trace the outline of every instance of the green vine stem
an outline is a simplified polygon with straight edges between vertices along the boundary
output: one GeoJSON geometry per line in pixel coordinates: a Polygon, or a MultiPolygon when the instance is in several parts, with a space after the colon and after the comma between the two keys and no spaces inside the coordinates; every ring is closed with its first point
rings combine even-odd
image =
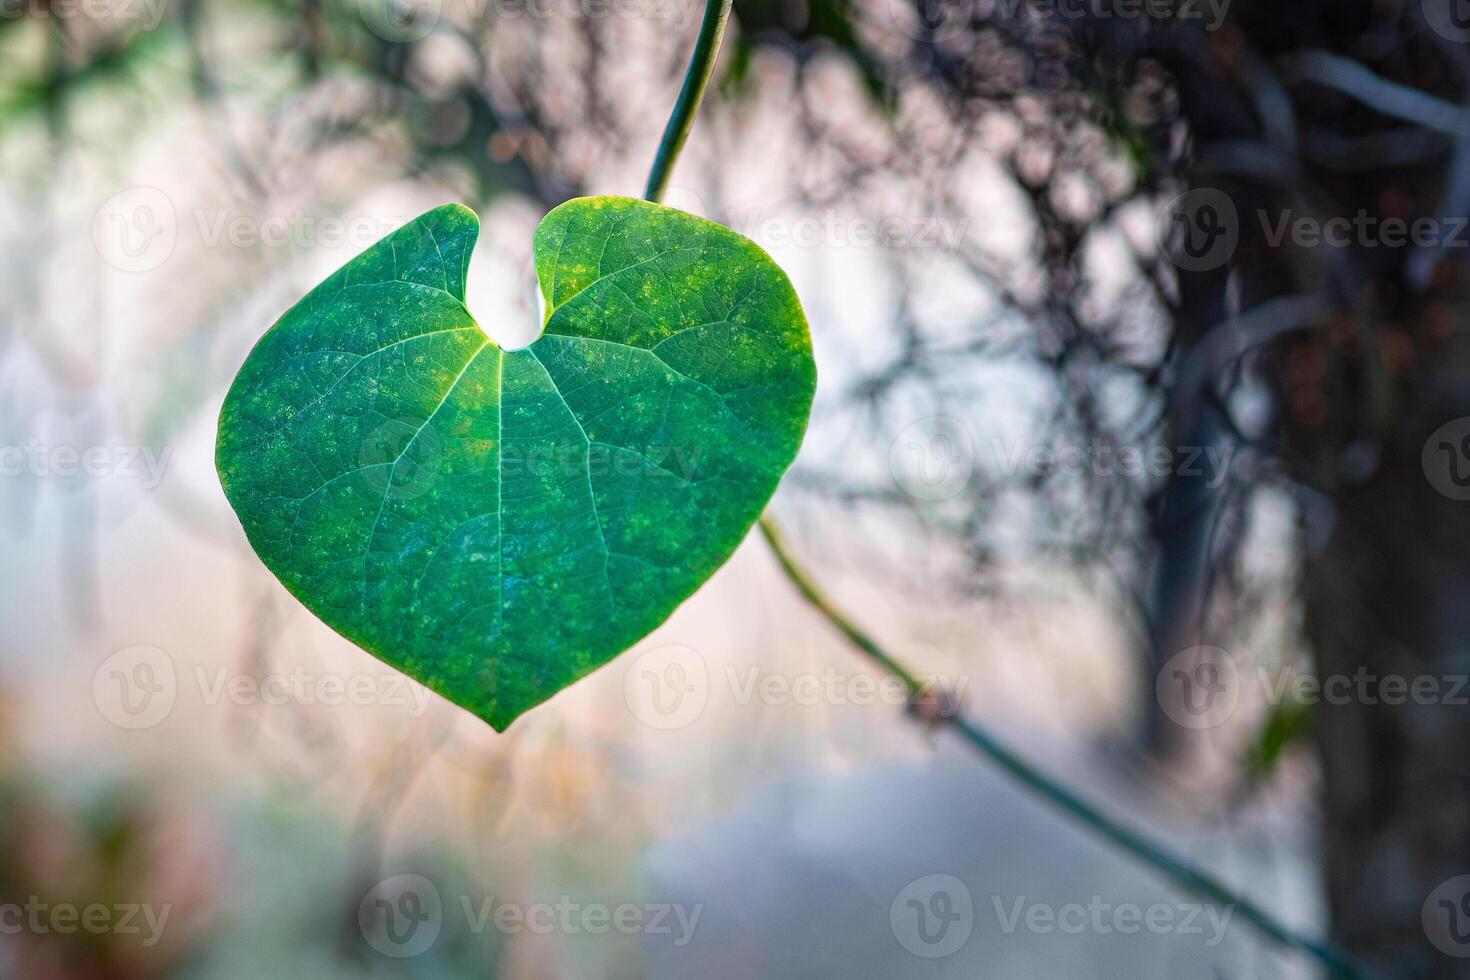
{"type": "MultiPolygon", "coordinates": [[[[1174,881],[1180,888],[1220,907],[1230,908],[1271,940],[1313,956],[1335,977],[1365,978],[1369,975],[1347,952],[1329,941],[1311,938],[1294,931],[1258,905],[1236,893],[1197,866],[1139,832],[1111,818],[1055,778],[1032,766],[979,724],[961,715],[957,705],[945,705],[925,716],[954,730],[964,741],[1048,803],[1089,830],[1174,881]]],[[[658,202],[667,186],[668,176],[686,140],[711,75],[733,0],[707,0],[699,34],[680,92],[656,155],[644,195],[647,200],[658,202]]],[[[806,602],[863,654],[904,683],[917,703],[931,694],[911,671],[835,606],[792,555],[776,522],[768,513],[760,519],[760,529],[784,573],[806,602]]]]}
{"type": "MultiPolygon", "coordinates": [[[[1216,905],[1230,908],[1273,940],[1313,956],[1329,969],[1334,977],[1359,978],[1366,975],[1339,946],[1296,933],[1259,906],[1237,894],[1204,871],[1136,831],[1114,820],[1055,779],[1026,762],[985,728],[951,709],[924,715],[948,727],[1034,793],[1088,829],[1175,881],[1180,887],[1216,905]]],[[[876,662],[885,671],[901,679],[916,701],[931,695],[915,676],[833,604],[792,556],[774,520],[768,514],[760,520],[760,529],[784,572],[808,604],[822,614],[846,639],[876,662]]]]}
{"type": "Polygon", "coordinates": [[[730,15],[733,0],[707,0],[698,35],[678,98],[665,129],[649,174],[644,196],[648,201],[657,202],[662,198],[673,166],[686,141],[695,116],[714,69],[720,44],[730,15]]]}

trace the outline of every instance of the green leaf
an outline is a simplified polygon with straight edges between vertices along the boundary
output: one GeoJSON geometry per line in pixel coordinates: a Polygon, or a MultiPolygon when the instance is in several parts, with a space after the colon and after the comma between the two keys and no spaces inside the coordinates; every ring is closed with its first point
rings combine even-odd
{"type": "Polygon", "coordinates": [[[535,265],[546,309],[542,336],[524,350],[503,351],[479,328],[463,304],[466,268],[479,231],[474,213],[458,204],[436,208],[383,239],[318,286],[267,331],[246,359],[227,396],[220,416],[216,462],[222,485],[257,554],[291,593],[340,634],[502,730],[521,714],[606,662],[654,629],[730,556],[759,515],[800,446],[816,377],[806,322],[789,279],[758,246],[729,229],[670,208],[628,198],[598,197],[573,200],[550,212],[534,234],[535,265]]]}

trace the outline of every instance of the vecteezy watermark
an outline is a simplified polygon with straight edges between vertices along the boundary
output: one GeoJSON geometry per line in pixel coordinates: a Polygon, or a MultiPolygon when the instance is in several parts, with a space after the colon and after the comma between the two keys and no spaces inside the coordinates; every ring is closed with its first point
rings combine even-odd
{"type": "Polygon", "coordinates": [[[1470,42],[1470,3],[1465,0],[1421,0],[1421,7],[1426,23],[1436,34],[1447,40],[1463,43],[1470,42]]]}
{"type": "Polygon", "coordinates": [[[935,706],[930,718],[947,718],[960,710],[970,677],[938,674],[917,675],[918,691],[912,690],[902,677],[861,672],[847,673],[829,665],[817,671],[780,672],[757,665],[726,665],[721,672],[713,675],[704,657],[692,648],[678,644],[655,647],[637,656],[629,665],[624,676],[624,698],[635,717],[651,727],[662,730],[682,729],[701,717],[710,700],[712,679],[722,680],[734,703],[743,708],[755,703],[776,707],[861,706],[884,705],[899,707],[935,706]]]}
{"type": "Polygon", "coordinates": [[[1290,208],[1273,216],[1263,209],[1257,212],[1266,244],[1277,249],[1287,241],[1300,248],[1331,247],[1400,248],[1404,246],[1458,248],[1470,247],[1470,217],[1445,218],[1425,216],[1409,219],[1394,216],[1378,217],[1361,208],[1351,217],[1341,215],[1324,218],[1297,214],[1290,208]]]}
{"type": "Polygon", "coordinates": [[[409,215],[371,214],[315,216],[300,207],[284,214],[251,215],[226,208],[194,208],[182,217],[169,196],[158,188],[142,186],[125,189],[107,199],[94,215],[92,231],[95,246],[105,262],[125,272],[147,272],[163,266],[174,254],[181,231],[188,229],[204,248],[265,249],[351,248],[357,251],[368,247],[408,221],[409,215]]]}
{"type": "Polygon", "coordinates": [[[1156,236],[1161,254],[1181,270],[1198,272],[1212,270],[1225,265],[1233,255],[1239,242],[1240,230],[1237,211],[1233,202],[1224,192],[1213,188],[1197,188],[1178,195],[1159,214],[1156,236]]]}
{"type": "MultiPolygon", "coordinates": [[[[1412,218],[1376,216],[1361,208],[1354,215],[1303,215],[1290,208],[1279,211],[1257,209],[1254,216],[1265,245],[1276,250],[1288,244],[1301,249],[1326,248],[1470,248],[1470,218],[1427,216],[1412,218]]],[[[1234,256],[1242,230],[1239,214],[1232,200],[1222,190],[1200,187],[1177,196],[1161,213],[1156,231],[1161,253],[1176,266],[1187,271],[1206,271],[1221,268],[1234,256]]]]}
{"type": "Polygon", "coordinates": [[[161,23],[169,0],[0,0],[0,20],[27,18],[32,19],[56,18],[61,20],[86,19],[101,22],[140,22],[142,31],[152,30],[161,23]]]}
{"type": "Polygon", "coordinates": [[[314,216],[299,208],[287,214],[259,216],[238,213],[225,209],[193,209],[193,218],[200,240],[207,249],[227,246],[243,249],[262,247],[267,248],[351,247],[358,250],[370,246],[409,220],[406,216],[374,215],[314,216]]]}
{"type": "Polygon", "coordinates": [[[653,444],[635,449],[600,443],[589,444],[582,440],[569,443],[545,443],[502,446],[497,461],[498,469],[505,478],[525,476],[541,479],[551,476],[571,478],[616,476],[621,477],[664,476],[690,483],[697,477],[704,447],[663,444],[653,444]]]}
{"type": "Polygon", "coordinates": [[[1379,674],[1361,666],[1351,674],[1331,674],[1321,677],[1289,667],[1273,675],[1263,668],[1257,668],[1257,676],[1271,705],[1284,703],[1344,705],[1351,704],[1397,706],[1470,706],[1470,674],[1379,674]]]}
{"type": "Polygon", "coordinates": [[[913,955],[928,959],[944,958],[957,953],[968,941],[974,928],[974,906],[971,892],[962,880],[950,874],[936,873],[919,878],[907,884],[894,898],[890,906],[890,929],[900,945],[913,955]]]}
{"type": "Polygon", "coordinates": [[[1208,729],[1221,725],[1233,714],[1240,696],[1239,672],[1233,657],[1223,648],[1211,646],[1193,646],[1177,653],[1165,663],[1156,676],[1156,698],[1165,715],[1180,726],[1192,729],[1208,729]]]}
{"type": "Polygon", "coordinates": [[[114,652],[101,663],[94,673],[92,683],[93,702],[105,719],[122,728],[135,730],[150,728],[162,722],[172,711],[177,695],[177,674],[171,657],[160,648],[149,645],[135,645],[114,652]]]}
{"type": "Polygon", "coordinates": [[[890,18],[899,29],[916,40],[933,43],[950,41],[976,25],[976,14],[983,14],[987,20],[1054,19],[1073,21],[1148,20],[1159,25],[1174,26],[1196,25],[1206,31],[1217,31],[1224,23],[1232,0],[916,0],[889,0],[890,18]]]}
{"type": "MultiPolygon", "coordinates": [[[[437,483],[444,460],[444,447],[436,429],[425,419],[399,418],[386,421],[375,428],[359,445],[358,473],[373,491],[387,500],[404,501],[415,499],[430,491],[437,483]]],[[[476,464],[481,471],[488,465],[483,460],[476,464]]]]}
{"type": "Polygon", "coordinates": [[[949,416],[937,416],[916,421],[902,429],[889,448],[889,469],[898,486],[918,500],[937,501],[953,498],[963,490],[977,467],[1000,477],[1030,476],[1160,478],[1171,476],[1197,478],[1213,490],[1227,479],[1236,447],[1230,444],[1211,446],[1117,446],[1096,438],[1086,443],[1046,442],[1000,437],[977,441],[965,424],[949,416]]]}
{"type": "MultiPolygon", "coordinates": [[[[357,673],[313,672],[297,664],[285,672],[242,673],[220,665],[211,669],[197,664],[189,675],[200,703],[211,707],[223,704],[302,707],[383,706],[405,708],[410,717],[422,717],[433,695],[427,688],[404,675],[393,671],[357,673]]],[[[180,678],[172,657],[165,651],[152,645],[136,645],[117,651],[104,660],[93,674],[93,701],[102,717],[124,729],[139,730],[155,727],[171,715],[180,694],[180,678]]]]}
{"type": "Polygon", "coordinates": [[[1004,477],[1029,476],[1163,477],[1170,476],[1198,478],[1210,489],[1218,487],[1228,476],[1235,447],[1231,444],[1208,446],[1116,446],[1096,438],[1085,444],[1033,444],[1023,440],[1008,440],[998,437],[989,441],[990,455],[986,463],[1004,477]]]}
{"type": "Polygon", "coordinates": [[[164,477],[172,452],[172,447],[162,447],[119,445],[81,447],[69,444],[53,445],[36,438],[19,445],[0,445],[0,478],[38,477],[47,478],[129,479],[138,481],[144,490],[156,489],[164,477]]]}
{"type": "Polygon", "coordinates": [[[901,32],[911,38],[923,42],[937,44],[953,40],[971,28],[976,12],[976,0],[886,0],[890,20],[901,32]]]}
{"type": "Polygon", "coordinates": [[[142,186],[125,189],[110,197],[95,213],[92,226],[93,242],[103,260],[121,271],[130,272],[150,271],[163,265],[173,253],[178,237],[177,216],[171,201],[163,191],[153,187],[142,186]]]}
{"type": "Polygon", "coordinates": [[[612,905],[596,902],[582,902],[564,894],[553,901],[518,902],[502,900],[493,895],[458,895],[447,905],[435,883],[420,874],[403,874],[384,879],[367,892],[359,904],[358,921],[364,939],[378,952],[394,958],[409,958],[430,950],[446,927],[458,926],[445,921],[452,915],[459,916],[469,934],[480,935],[492,930],[506,936],[522,934],[668,936],[676,948],[690,943],[704,910],[703,902],[687,906],[679,903],[623,903],[612,905]]]}
{"type": "Polygon", "coordinates": [[[554,902],[539,901],[524,903],[502,901],[491,895],[475,896],[463,895],[458,902],[472,933],[479,934],[492,927],[501,934],[512,935],[527,932],[539,935],[603,935],[607,934],[669,936],[674,947],[685,947],[692,939],[703,911],[703,902],[688,906],[678,903],[622,903],[612,906],[597,902],[583,903],[563,895],[554,902]]]}
{"type": "Polygon", "coordinates": [[[256,674],[241,673],[222,666],[210,670],[196,664],[193,675],[204,704],[212,706],[227,702],[239,706],[257,705],[274,706],[384,706],[405,708],[409,717],[416,718],[425,714],[433,693],[426,687],[397,672],[337,674],[312,672],[297,664],[287,671],[256,674]]]}
{"type": "Polygon", "coordinates": [[[395,43],[411,43],[427,37],[437,26],[442,16],[442,0],[359,0],[359,11],[365,24],[372,33],[385,40],[395,43]]]}
{"type": "Polygon", "coordinates": [[[952,256],[963,242],[968,228],[968,219],[954,219],[941,216],[911,216],[889,215],[877,217],[846,214],[830,209],[818,214],[795,215],[767,215],[758,209],[732,209],[726,214],[731,228],[769,249],[792,247],[829,249],[885,247],[893,249],[930,250],[952,256]]]}
{"type": "Polygon", "coordinates": [[[1453,500],[1461,501],[1470,500],[1470,416],[1454,419],[1440,426],[1426,440],[1421,453],[1421,466],[1430,485],[1439,493],[1453,500]]]}
{"type": "Polygon", "coordinates": [[[947,416],[934,416],[913,422],[901,430],[890,446],[889,469],[897,484],[915,499],[932,502],[949,499],[960,493],[968,483],[975,466],[974,442],[969,429],[958,420],[947,416]]]}
{"type": "Polygon", "coordinates": [[[1099,895],[1090,896],[1087,902],[1048,903],[1029,900],[1027,896],[991,895],[991,903],[1002,933],[1008,935],[1021,931],[1038,935],[1065,934],[1070,935],[1095,934],[1203,936],[1205,946],[1213,948],[1223,941],[1234,912],[1234,905],[1218,906],[1194,902],[1157,902],[1146,905],[1128,902],[1114,903],[1099,895]]]}
{"type": "Polygon", "coordinates": [[[455,473],[474,475],[493,469],[507,482],[527,477],[543,483],[553,478],[578,484],[607,477],[673,480],[688,484],[697,480],[704,447],[658,444],[629,448],[589,442],[579,433],[574,441],[521,442],[491,446],[476,436],[450,447],[429,420],[407,417],[388,420],[375,427],[360,443],[357,472],[374,492],[392,500],[412,500],[434,489],[443,470],[452,464],[455,473]]]}
{"type": "Polygon", "coordinates": [[[756,665],[741,667],[727,664],[724,672],[737,704],[745,706],[755,702],[773,706],[793,705],[802,707],[887,705],[896,707],[909,706],[926,699],[932,699],[938,706],[937,717],[949,717],[958,711],[970,681],[968,676],[952,677],[940,674],[917,675],[919,690],[914,693],[903,678],[893,675],[842,672],[829,665],[816,672],[781,673],[756,665]]]}
{"type": "Polygon", "coordinates": [[[1427,938],[1434,947],[1449,956],[1457,958],[1470,958],[1470,875],[1460,875],[1442,882],[1430,892],[1421,909],[1421,923],[1427,938]]]}
{"type": "Polygon", "coordinates": [[[1177,724],[1191,729],[1217,728],[1233,715],[1248,683],[1255,683],[1265,704],[1315,705],[1454,706],[1470,706],[1470,674],[1417,674],[1378,673],[1361,666],[1351,674],[1338,673],[1318,676],[1290,666],[1274,671],[1260,665],[1253,671],[1242,671],[1229,651],[1213,646],[1195,646],[1180,652],[1166,662],[1156,678],[1156,693],[1163,712],[1177,724]]]}
{"type": "Polygon", "coordinates": [[[421,954],[433,946],[443,927],[444,910],[442,898],[436,886],[426,877],[414,874],[400,874],[380,881],[367,892],[359,903],[358,922],[363,938],[378,952],[393,958],[407,958],[421,954]]]}
{"type": "Polygon", "coordinates": [[[1219,30],[1227,16],[1232,0],[988,0],[994,9],[1009,20],[1022,16],[1079,21],[1144,20],[1159,24],[1196,25],[1207,31],[1219,30]]]}
{"type": "MultiPolygon", "coordinates": [[[[616,18],[650,20],[667,24],[681,32],[691,26],[701,5],[691,0],[468,0],[457,6],[469,22],[479,22],[491,17],[498,21],[526,20],[567,22],[616,18]]],[[[368,29],[383,39],[395,43],[410,43],[423,39],[433,32],[443,18],[443,0],[359,0],[359,11],[368,29]]]]}
{"type": "MultiPolygon", "coordinates": [[[[769,213],[758,207],[724,209],[717,217],[720,222],[769,249],[790,247],[834,249],[883,247],[893,249],[933,250],[946,255],[953,255],[964,242],[970,219],[931,215],[887,213],[876,215],[846,213],[833,209],[826,209],[816,213],[769,213]]],[[[715,219],[701,195],[688,187],[673,186],[666,191],[664,199],[668,205],[705,218],[715,219]]]]}
{"type": "MultiPolygon", "coordinates": [[[[1073,935],[1094,934],[1202,936],[1206,947],[1217,947],[1224,939],[1235,910],[1233,905],[1218,906],[1199,902],[1157,902],[1144,905],[1131,902],[1113,902],[1101,895],[1092,895],[1085,901],[1054,903],[1032,900],[1028,896],[991,894],[988,901],[1001,934],[1073,935]]],[[[976,911],[972,893],[963,881],[951,874],[930,874],[908,883],[895,897],[890,906],[890,925],[895,938],[913,955],[931,959],[951,956],[965,946],[976,926],[976,911]]]]}
{"type": "Polygon", "coordinates": [[[624,676],[624,697],[629,709],[638,720],[655,729],[672,730],[685,727],[701,716],[708,702],[710,690],[708,667],[700,653],[686,646],[672,644],[652,648],[640,654],[629,663],[624,676]]]}
{"type": "Polygon", "coordinates": [[[31,935],[73,935],[79,933],[95,935],[140,936],[142,946],[151,947],[159,942],[172,909],[172,904],[126,903],[90,903],[80,905],[68,902],[46,902],[33,895],[22,902],[8,901],[0,902],[0,936],[31,935]]]}
{"type": "Polygon", "coordinates": [[[493,12],[498,19],[512,21],[520,19],[565,22],[573,20],[603,20],[612,18],[631,20],[649,20],[663,23],[680,30],[691,27],[704,6],[696,0],[468,0],[471,6],[483,12],[493,12]]]}

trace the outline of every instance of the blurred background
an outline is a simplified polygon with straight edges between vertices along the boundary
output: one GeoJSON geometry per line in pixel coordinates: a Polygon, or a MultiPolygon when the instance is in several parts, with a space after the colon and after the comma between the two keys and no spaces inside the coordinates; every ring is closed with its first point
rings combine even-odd
{"type": "MultiPolygon", "coordinates": [[[[340,639],[292,600],[251,553],[213,474],[214,425],[226,387],[254,341],[295,300],[350,257],[430,206],[462,200],[482,216],[467,305],[496,340],[520,346],[538,330],[530,235],[544,211],[573,195],[640,192],[703,11],[685,0],[0,0],[0,851],[0,977],[33,980],[286,977],[585,978],[1260,978],[1324,976],[1319,966],[1112,849],[1029,794],[906,699],[801,600],[757,535],[653,636],[499,734],[340,639]]],[[[855,619],[1029,760],[1215,874],[1303,934],[1328,935],[1385,977],[1470,977],[1470,295],[1470,10],[1451,0],[739,0],[712,85],[665,200],[755,238],[790,273],[810,318],[821,378],[810,435],[773,505],[804,565],[855,619]]]]}

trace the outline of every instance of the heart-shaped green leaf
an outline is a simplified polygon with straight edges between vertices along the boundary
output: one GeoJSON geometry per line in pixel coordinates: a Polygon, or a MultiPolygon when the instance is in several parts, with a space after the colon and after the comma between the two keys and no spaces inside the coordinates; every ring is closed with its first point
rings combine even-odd
{"type": "Polygon", "coordinates": [[[221,411],[216,460],[220,479],[256,553],[292,593],[337,632],[500,729],[648,634],[729,557],[761,512],[800,445],[816,381],[806,321],[788,278],[756,244],[726,228],[676,210],[629,198],[574,199],[549,213],[534,234],[535,265],[546,309],[543,334],[527,349],[503,351],[478,326],[464,307],[465,273],[479,231],[475,214],[460,205],[438,207],[378,242],[317,287],[268,330],[244,362],[221,411]]]}

